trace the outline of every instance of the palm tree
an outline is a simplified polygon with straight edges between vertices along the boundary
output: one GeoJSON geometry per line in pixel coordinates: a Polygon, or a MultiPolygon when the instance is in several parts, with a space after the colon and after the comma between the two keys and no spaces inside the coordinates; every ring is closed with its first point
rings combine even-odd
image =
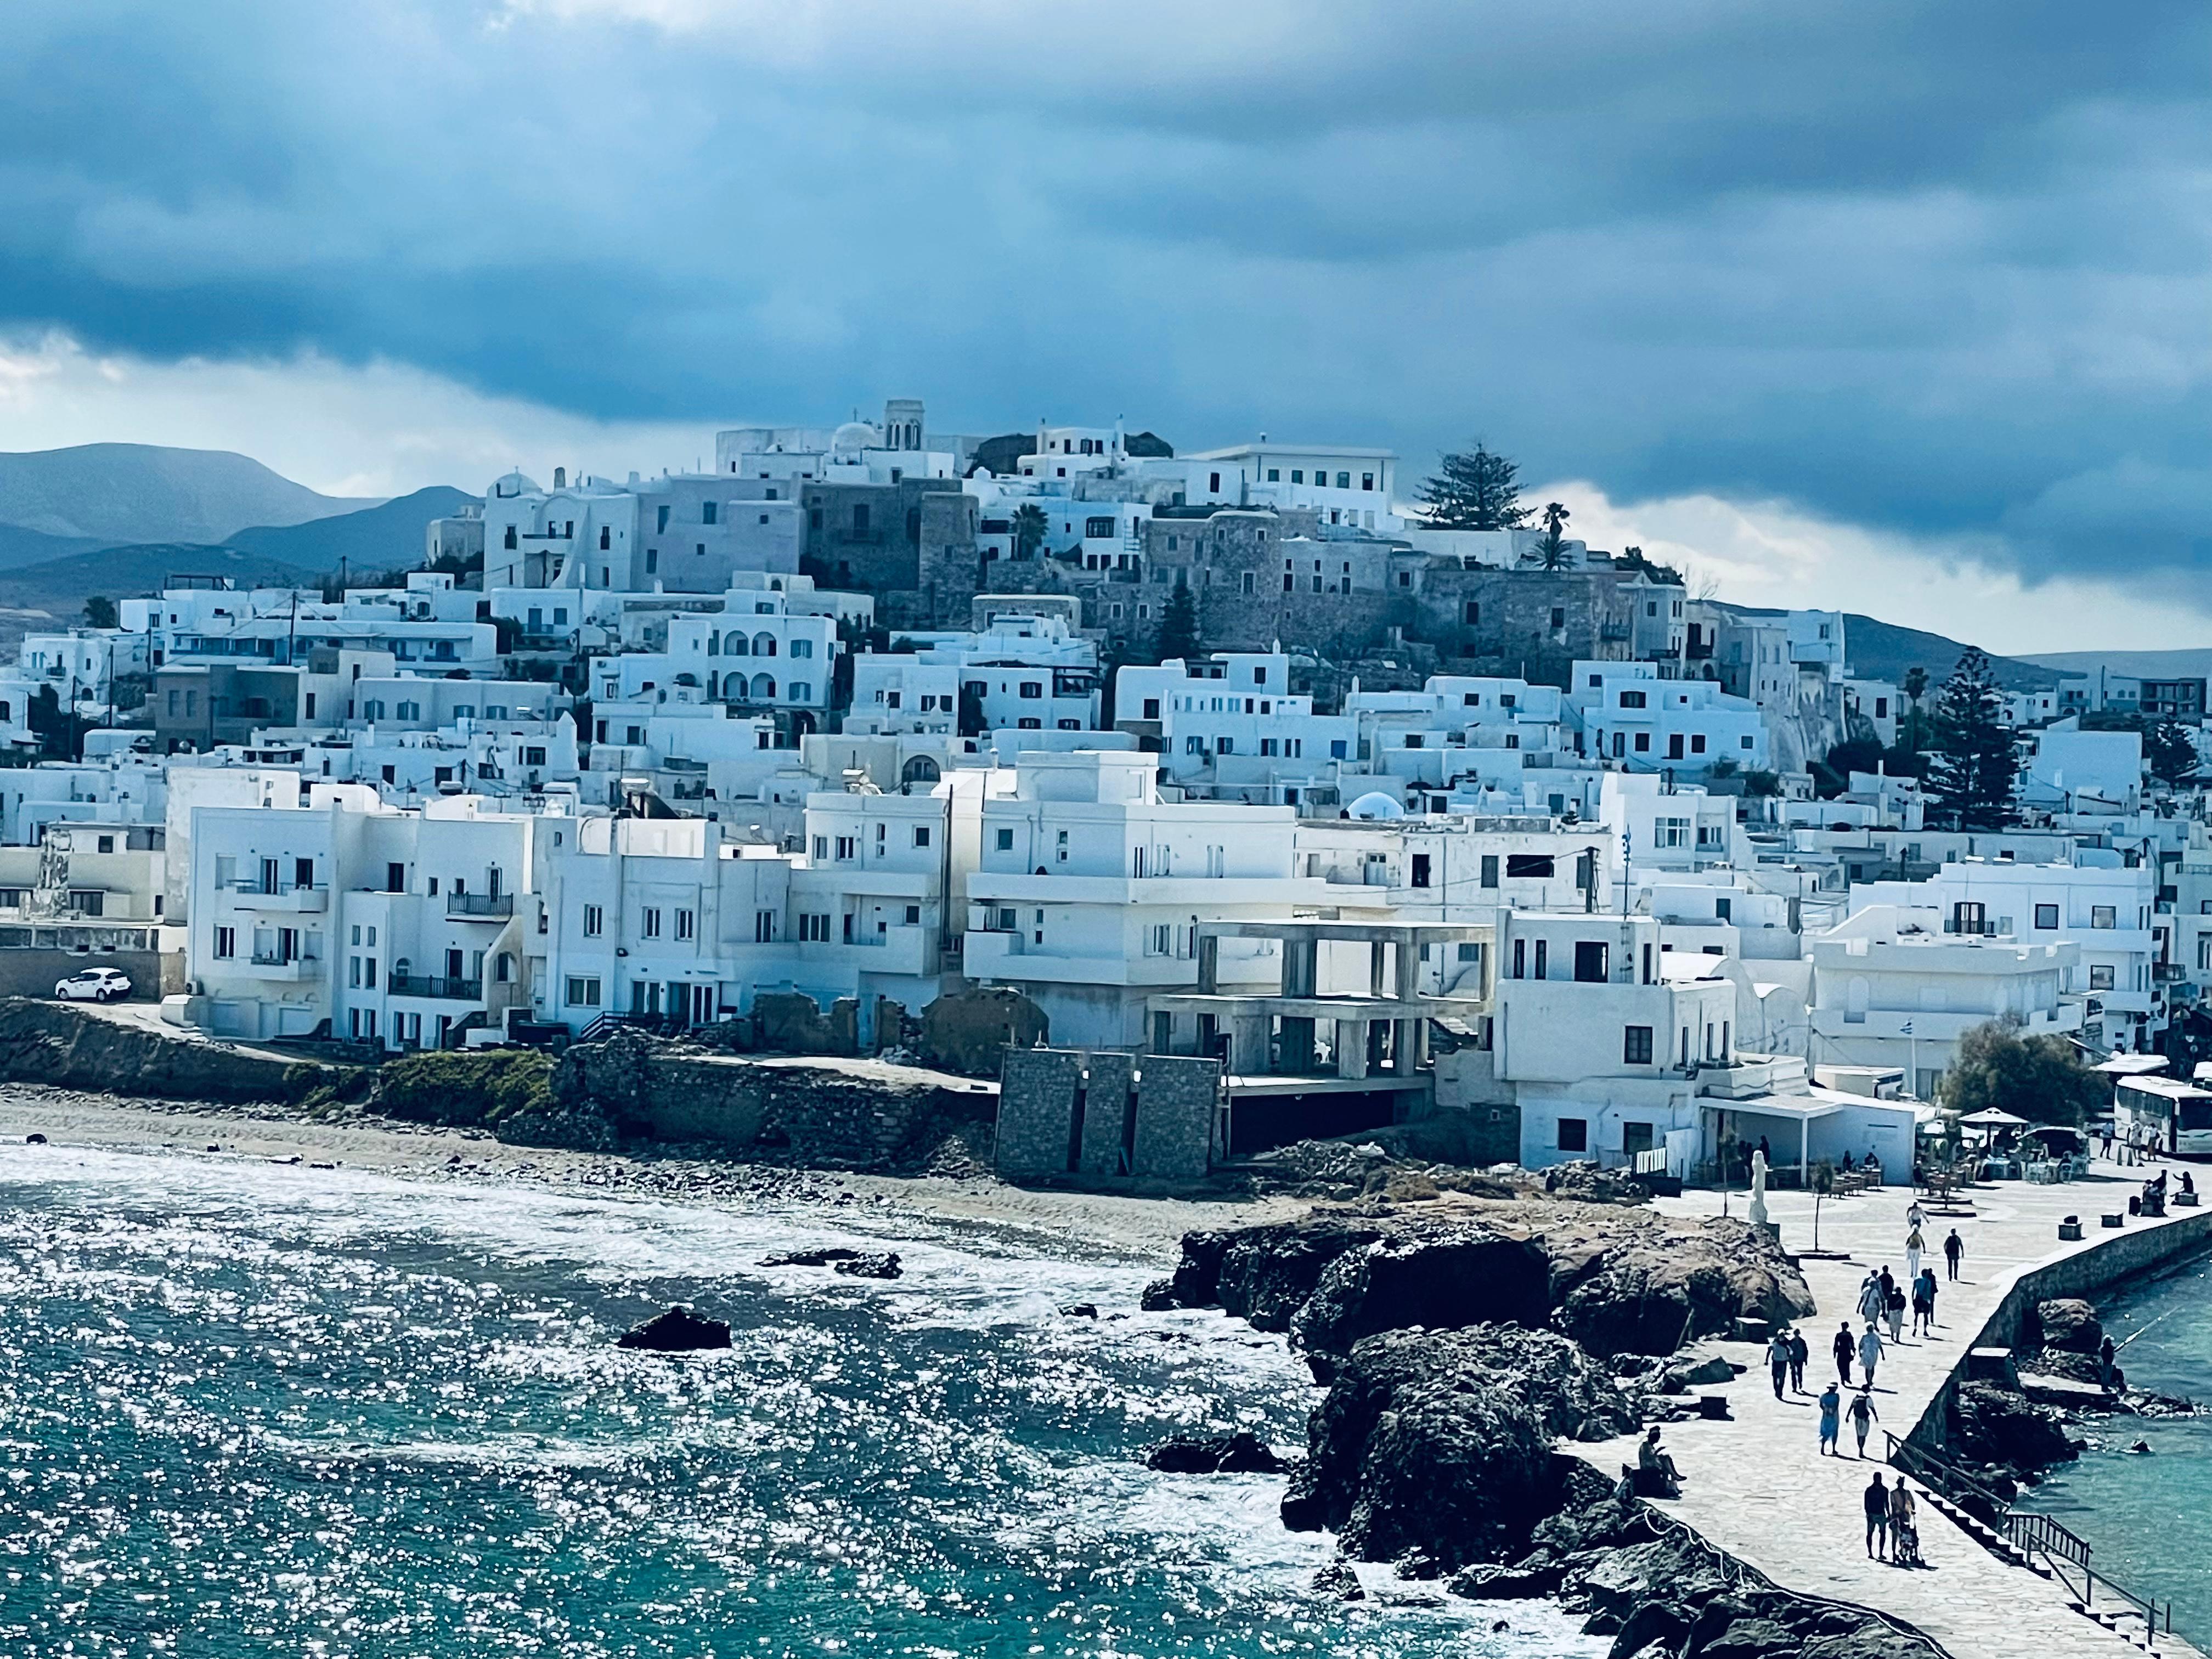
{"type": "Polygon", "coordinates": [[[1555,501],[1547,504],[1541,514],[1546,532],[1539,546],[1539,562],[1540,568],[1547,571],[1556,571],[1567,568],[1568,557],[1564,544],[1563,528],[1571,514],[1564,504],[1555,501]]]}
{"type": "Polygon", "coordinates": [[[1901,689],[1912,706],[1905,747],[1917,753],[1920,748],[1921,701],[1928,688],[1928,674],[1923,667],[1915,665],[1908,670],[1901,683],[1901,689]]]}
{"type": "Polygon", "coordinates": [[[1048,525],[1042,509],[1032,502],[1020,507],[1012,517],[1015,544],[1014,556],[1018,561],[1031,560],[1048,533],[1048,525]]]}

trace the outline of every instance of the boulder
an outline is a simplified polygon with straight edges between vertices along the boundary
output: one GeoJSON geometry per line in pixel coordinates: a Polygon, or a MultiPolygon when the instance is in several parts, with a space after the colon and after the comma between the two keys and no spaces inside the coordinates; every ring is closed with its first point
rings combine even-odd
{"type": "Polygon", "coordinates": [[[1527,1241],[1507,1239],[1477,1224],[1435,1225],[1343,1251],[1322,1270],[1310,1296],[1290,1319],[1292,1344],[1304,1351],[1318,1380],[1327,1381],[1356,1342],[1382,1331],[1413,1328],[1449,1330],[1478,1323],[1544,1324],[1550,1312],[1548,1261],[1539,1247],[1527,1241]]]}
{"type": "Polygon", "coordinates": [[[1346,1551],[1363,1559],[1388,1560],[1419,1550],[1447,1571],[1472,1562],[1512,1559],[1524,1551],[1533,1528],[1558,1506],[1563,1485],[1550,1448],[1554,1437],[1603,1438],[1633,1429],[1637,1420],[1631,1404],[1599,1364],[1553,1332],[1480,1324],[1453,1331],[1391,1331],[1366,1338],[1352,1347],[1310,1424],[1310,1453],[1284,1502],[1284,1522],[1295,1529],[1333,1527],[1346,1551]]]}
{"type": "Polygon", "coordinates": [[[1345,1602],[1365,1600],[1365,1593],[1353,1569],[1346,1562],[1339,1560],[1330,1562],[1316,1571],[1311,1582],[1316,1591],[1345,1602]]]}
{"type": "Polygon", "coordinates": [[[1447,1582],[1447,1589],[1455,1595],[1475,1600],[1544,1599],[1556,1594],[1561,1580],[1561,1569],[1548,1561],[1533,1559],[1513,1565],[1477,1564],[1462,1569],[1447,1582]]]}
{"type": "Polygon", "coordinates": [[[1559,1325],[1593,1354],[1666,1354],[1698,1336],[1731,1334],[1738,1320],[1749,1317],[1773,1323],[1793,1322],[1814,1311],[1810,1289],[1771,1237],[1744,1222],[1715,1220],[1692,1230],[1644,1226],[1628,1237],[1592,1248],[1583,1240],[1553,1252],[1554,1296],[1559,1304],[1559,1325]]]}
{"type": "Polygon", "coordinates": [[[664,1352],[688,1352],[731,1348],[731,1326],[726,1322],[701,1318],[678,1304],[635,1327],[617,1340],[619,1348],[664,1352]]]}
{"type": "Polygon", "coordinates": [[[1065,1317],[1096,1320],[1099,1316],[1096,1304],[1085,1302],[1060,1305],[1056,1310],[1065,1317]]]}
{"type": "Polygon", "coordinates": [[[1694,1650],[1700,1659],[1780,1659],[1797,1652],[1802,1639],[1790,1629],[1770,1619],[1753,1617],[1733,1620],[1715,1637],[1694,1650]]]}
{"type": "Polygon", "coordinates": [[[1959,1460],[1969,1464],[1998,1464],[2023,1474],[2075,1458],[2077,1451],[2064,1434],[2058,1414],[2003,1388],[1985,1382],[1966,1382],[1958,1387],[1952,1403],[1951,1450],[1959,1460]]]}
{"type": "Polygon", "coordinates": [[[1173,1474],[1255,1473],[1277,1474],[1290,1467],[1263,1439],[1245,1431],[1224,1436],[1174,1436],[1149,1449],[1145,1462],[1153,1469],[1173,1474]]]}
{"type": "Polygon", "coordinates": [[[881,1279],[894,1279],[902,1276],[900,1256],[895,1252],[857,1253],[832,1263],[832,1271],[841,1275],[881,1279]]]}
{"type": "Polygon", "coordinates": [[[762,1259],[758,1265],[763,1267],[819,1267],[856,1260],[861,1253],[854,1249],[840,1247],[819,1247],[776,1253],[762,1259]]]}
{"type": "Polygon", "coordinates": [[[2041,1331],[2041,1345],[2044,1348],[2094,1355],[2098,1352],[2105,1334],[2093,1304],[2079,1298],[2057,1298],[2039,1302],[2035,1311],[2041,1331]]]}
{"type": "Polygon", "coordinates": [[[1802,1659],[1927,1659],[1930,1644],[1870,1619],[1852,1632],[1817,1639],[1802,1649],[1802,1659]]]}
{"type": "Polygon", "coordinates": [[[1632,1659],[1633,1656],[1652,1652],[1670,1659],[1678,1652],[1693,1622],[1695,1613],[1677,1602],[1666,1600],[1642,1601],[1621,1620],[1608,1654],[1608,1659],[1632,1659]]]}

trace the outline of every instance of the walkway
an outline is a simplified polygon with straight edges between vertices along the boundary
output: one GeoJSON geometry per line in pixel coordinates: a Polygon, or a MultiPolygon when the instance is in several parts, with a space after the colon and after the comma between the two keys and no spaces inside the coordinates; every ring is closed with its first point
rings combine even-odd
{"type": "MultiPolygon", "coordinates": [[[[1784,1588],[1883,1610],[1924,1631],[1957,1659],[2139,1659],[2142,1649],[2072,1610],[2062,1586],[1995,1558],[1938,1513],[1915,1483],[1925,1570],[1899,1569],[1865,1556],[1861,1492],[1881,1464],[1853,1458],[1848,1419],[1843,1458],[1820,1456],[1814,1395],[1773,1399],[1760,1346],[1725,1342],[1718,1351],[1750,1368],[1728,1391],[1735,1419],[1668,1425],[1663,1439],[1686,1478],[1682,1498],[1658,1505],[1784,1588]]],[[[2100,1243],[2099,1211],[2123,1210],[2142,1173],[2100,1163],[2090,1182],[2046,1187],[2009,1182],[1973,1189],[1972,1216],[1931,1215],[1924,1234],[1941,1281],[1941,1240],[1955,1225],[1966,1246],[1960,1281],[1941,1284],[1936,1333],[1893,1346],[1880,1367],[1874,1398],[1881,1422],[1869,1443],[1870,1459],[1881,1455],[1882,1427],[1906,1436],[1959,1364],[2021,1269],[2100,1243]],[[2089,1225],[2081,1244],[2058,1243],[2057,1218],[2078,1212],[2089,1225]]],[[[1902,1279],[1909,1191],[1894,1188],[1820,1204],[1819,1248],[1850,1257],[1802,1263],[1820,1310],[1804,1327],[1813,1352],[1806,1382],[1815,1391],[1835,1374],[1828,1345],[1867,1273],[1886,1264],[1902,1279]]],[[[1814,1249],[1814,1201],[1808,1194],[1771,1194],[1768,1209],[1790,1252],[1814,1249]]],[[[1576,1449],[1610,1477],[1635,1458],[1632,1437],[1576,1449]]],[[[1695,1191],[1657,1206],[1687,1218],[1720,1214],[1720,1194],[1695,1191]]],[[[2189,1656],[2194,1649],[2161,1634],[2155,1651],[2189,1656]]],[[[2197,1213],[2178,1210],[2166,1222],[2130,1220],[2131,1232],[2197,1213]]],[[[1741,1218],[1746,1194],[1735,1193],[1728,1209],[1741,1218]]]]}

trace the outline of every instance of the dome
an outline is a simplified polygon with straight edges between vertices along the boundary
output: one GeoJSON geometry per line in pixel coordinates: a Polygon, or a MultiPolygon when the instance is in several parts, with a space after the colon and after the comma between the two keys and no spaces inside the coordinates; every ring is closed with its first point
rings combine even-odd
{"type": "Polygon", "coordinates": [[[1382,792],[1370,792],[1355,799],[1347,810],[1352,819],[1372,821],[1401,819],[1405,816],[1405,808],[1398,800],[1382,792]]]}
{"type": "Polygon", "coordinates": [[[856,454],[864,450],[878,446],[878,434],[875,428],[868,422],[854,421],[840,425],[832,435],[832,452],[842,455],[856,454]]]}
{"type": "Polygon", "coordinates": [[[542,493],[539,484],[519,470],[514,470],[495,480],[489,493],[495,499],[510,499],[542,493]]]}

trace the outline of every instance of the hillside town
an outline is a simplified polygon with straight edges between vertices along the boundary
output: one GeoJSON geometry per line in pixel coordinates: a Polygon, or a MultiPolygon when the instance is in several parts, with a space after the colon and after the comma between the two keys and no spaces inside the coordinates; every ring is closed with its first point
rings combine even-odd
{"type": "MultiPolygon", "coordinates": [[[[945,1000],[1012,994],[1053,1049],[1201,1059],[1218,1066],[1218,1117],[1163,1174],[1287,1141],[1459,1112],[1487,1159],[1709,1174],[1754,1139],[1790,1165],[1848,1157],[1911,1165],[1916,1131],[1969,1033],[1993,1022],[2129,1073],[2212,1056],[2212,851],[2201,792],[2206,683],[2100,678],[2004,691],[1978,654],[1889,680],[1856,670],[1842,612],[1746,611],[1693,592],[1674,568],[1572,538],[1565,508],[1519,501],[1512,464],[1479,448],[1415,487],[1389,450],[1256,440],[1189,454],[1120,423],[981,438],[933,432],[921,401],[891,399],[878,422],[719,432],[712,472],[505,474],[463,514],[430,523],[418,568],[307,587],[251,590],[180,568],[153,595],[94,600],[85,626],[27,634],[0,687],[0,988],[34,994],[82,968],[119,968],[172,1024],[229,1039],[320,1041],[363,1052],[563,1042],[630,1023],[665,1033],[770,1017],[856,1054],[900,1050],[945,1000]]],[[[2198,1092],[2179,1083],[2145,1102],[2183,1122],[2198,1092]]]]}

